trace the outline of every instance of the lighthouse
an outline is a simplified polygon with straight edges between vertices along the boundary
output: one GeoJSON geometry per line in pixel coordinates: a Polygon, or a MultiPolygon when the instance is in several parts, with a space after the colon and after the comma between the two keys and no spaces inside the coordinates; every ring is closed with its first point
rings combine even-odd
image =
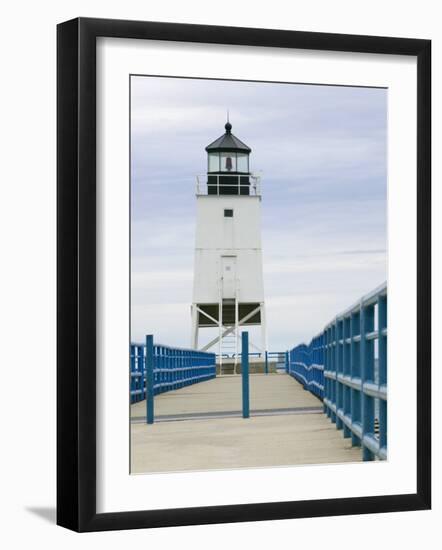
{"type": "Polygon", "coordinates": [[[207,157],[207,173],[197,177],[196,202],[196,231],[194,265],[193,303],[191,308],[192,320],[191,346],[199,350],[199,332],[203,328],[217,328],[217,336],[200,348],[206,350],[213,348],[218,350],[220,369],[222,373],[223,356],[232,358],[236,365],[239,348],[240,331],[242,327],[261,326],[259,345],[251,343],[253,347],[262,353],[266,352],[266,336],[261,237],[261,201],[260,178],[250,171],[250,148],[232,133],[232,124],[227,120],[224,134],[206,147],[207,157]]]}

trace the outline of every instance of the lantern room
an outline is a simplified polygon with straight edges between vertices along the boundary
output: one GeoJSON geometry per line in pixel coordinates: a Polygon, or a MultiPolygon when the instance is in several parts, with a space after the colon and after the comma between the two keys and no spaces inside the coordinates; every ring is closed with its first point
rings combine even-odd
{"type": "Polygon", "coordinates": [[[208,194],[227,195],[249,195],[250,191],[250,175],[249,156],[252,150],[231,132],[232,126],[229,120],[225,125],[225,134],[206,147],[208,155],[208,168],[207,172],[208,184],[208,194]]]}

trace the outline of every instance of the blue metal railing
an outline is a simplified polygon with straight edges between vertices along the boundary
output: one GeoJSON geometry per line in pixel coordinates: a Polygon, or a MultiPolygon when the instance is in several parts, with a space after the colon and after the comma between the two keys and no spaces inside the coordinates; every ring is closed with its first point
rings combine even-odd
{"type": "MultiPolygon", "coordinates": [[[[279,351],[267,351],[263,352],[248,352],[248,358],[264,358],[264,370],[265,374],[268,374],[270,369],[270,363],[276,363],[276,369],[281,368],[288,372],[287,367],[287,361],[286,354],[289,352],[279,351]]],[[[222,357],[222,359],[235,359],[235,357],[241,361],[242,354],[240,353],[234,354],[236,353],[227,354],[229,353],[224,353],[216,357],[222,357]]]]}
{"type": "MultiPolygon", "coordinates": [[[[215,354],[193,350],[178,348],[155,344],[152,351],[153,363],[152,367],[153,377],[152,383],[154,395],[177,389],[216,377],[216,361],[215,354]]],[[[146,399],[147,344],[134,344],[130,345],[130,396],[131,404],[146,399]]]]}
{"type": "Polygon", "coordinates": [[[303,384],[304,388],[309,390],[322,400],[324,397],[324,335],[322,334],[313,339],[309,345],[302,344],[294,348],[287,353],[287,358],[288,364],[286,370],[290,375],[303,384]]]}
{"type": "Polygon", "coordinates": [[[387,459],[387,287],[386,283],[364,297],[357,303],[336,317],[308,346],[304,344],[295,347],[288,354],[288,372],[308,389],[323,400],[325,412],[338,429],[342,429],[345,438],[351,437],[353,445],[362,446],[364,460],[387,459]]]}
{"type": "MultiPolygon", "coordinates": [[[[240,352],[236,354],[234,352],[229,354],[225,352],[217,356],[218,358],[221,357],[224,359],[234,359],[235,357],[240,358],[241,358],[241,354],[240,352]]],[[[261,358],[261,356],[265,356],[263,352],[249,352],[248,355],[250,357],[256,357],[261,358]]]]}

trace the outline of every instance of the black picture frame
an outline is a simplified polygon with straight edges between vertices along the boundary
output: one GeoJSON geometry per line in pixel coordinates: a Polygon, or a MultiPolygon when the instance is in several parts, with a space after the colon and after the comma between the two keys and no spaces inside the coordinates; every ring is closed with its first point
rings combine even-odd
{"type": "Polygon", "coordinates": [[[262,29],[82,18],[58,24],[57,33],[57,142],[57,230],[57,416],[57,524],[78,532],[281,519],[430,509],[431,502],[431,172],[431,41],[417,39],[333,34],[262,29]],[[415,56],[417,60],[417,299],[417,493],[367,497],[167,509],[97,514],[96,505],[96,251],[96,37],[108,37],[286,48],[415,56]]]}

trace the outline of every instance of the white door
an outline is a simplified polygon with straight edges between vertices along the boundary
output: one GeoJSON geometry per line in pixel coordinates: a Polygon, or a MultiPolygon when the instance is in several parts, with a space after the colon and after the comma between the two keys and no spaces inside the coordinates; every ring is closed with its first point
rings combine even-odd
{"type": "Polygon", "coordinates": [[[222,299],[231,299],[235,298],[235,291],[236,269],[236,256],[221,256],[222,278],[222,299]]]}

